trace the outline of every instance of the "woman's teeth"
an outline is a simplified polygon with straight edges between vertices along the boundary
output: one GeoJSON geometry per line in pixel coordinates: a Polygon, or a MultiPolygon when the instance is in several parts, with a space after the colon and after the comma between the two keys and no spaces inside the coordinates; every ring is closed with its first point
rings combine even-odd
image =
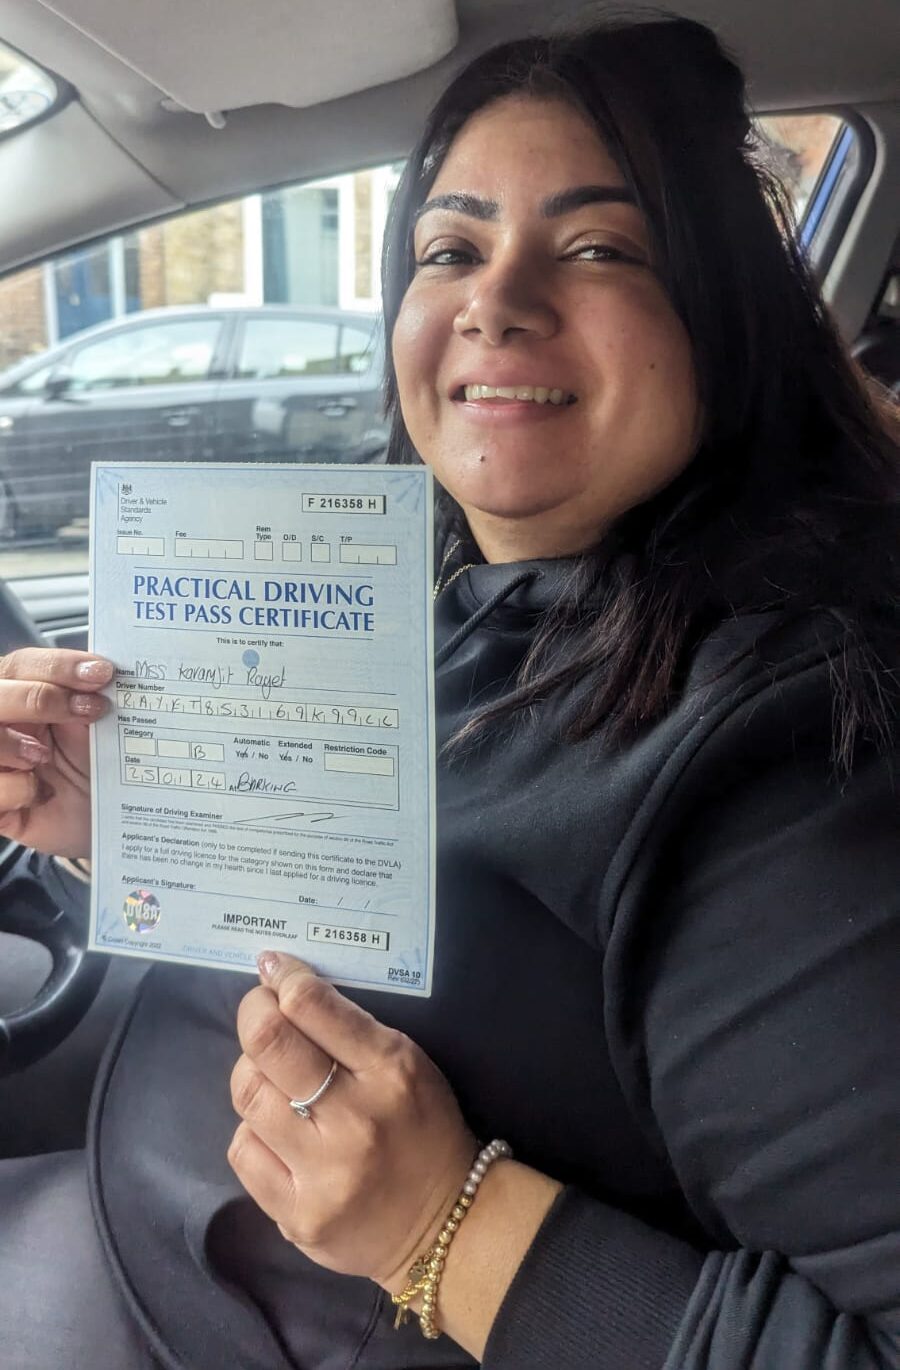
{"type": "Polygon", "coordinates": [[[527,386],[496,387],[480,384],[464,386],[465,401],[472,401],[497,398],[524,401],[532,401],[539,404],[550,403],[558,406],[574,402],[575,397],[559,388],[552,388],[527,386]]]}

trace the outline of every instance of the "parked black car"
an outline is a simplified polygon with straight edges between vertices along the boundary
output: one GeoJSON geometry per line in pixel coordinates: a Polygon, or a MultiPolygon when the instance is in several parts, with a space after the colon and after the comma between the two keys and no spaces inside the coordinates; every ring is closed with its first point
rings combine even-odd
{"type": "Polygon", "coordinates": [[[370,462],[384,459],[386,427],[381,416],[382,339],[377,316],[339,310],[265,306],[254,308],[189,307],[149,310],[86,330],[0,374],[0,536],[54,530],[87,513],[90,461],[98,459],[370,462]]]}

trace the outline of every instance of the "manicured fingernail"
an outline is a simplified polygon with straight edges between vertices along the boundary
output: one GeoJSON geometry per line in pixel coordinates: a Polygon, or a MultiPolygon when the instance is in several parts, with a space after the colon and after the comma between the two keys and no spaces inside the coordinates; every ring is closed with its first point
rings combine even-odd
{"type": "Polygon", "coordinates": [[[276,970],[279,963],[279,958],[277,953],[271,951],[267,951],[260,954],[257,958],[257,963],[260,976],[263,981],[269,980],[276,970]]]}
{"type": "Polygon", "coordinates": [[[17,748],[19,756],[26,761],[33,763],[38,763],[46,761],[50,754],[49,749],[35,738],[23,735],[18,740],[17,748]]]}
{"type": "Polygon", "coordinates": [[[99,659],[80,662],[76,668],[76,674],[80,679],[94,683],[105,682],[112,678],[113,668],[110,662],[99,659]]]}
{"type": "Polygon", "coordinates": [[[93,695],[75,695],[70,696],[69,703],[70,710],[74,713],[84,716],[98,716],[104,708],[104,702],[101,697],[93,695]]]}

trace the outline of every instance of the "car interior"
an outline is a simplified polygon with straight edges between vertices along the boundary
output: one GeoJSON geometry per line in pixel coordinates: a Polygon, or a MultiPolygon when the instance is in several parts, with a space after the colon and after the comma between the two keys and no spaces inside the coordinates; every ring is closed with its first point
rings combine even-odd
{"type": "MultiPolygon", "coordinates": [[[[367,442],[365,460],[384,455],[377,413],[356,427],[367,348],[364,331],[379,309],[378,262],[392,191],[427,110],[458,67],[498,40],[589,23],[604,7],[575,0],[392,0],[375,6],[354,0],[257,0],[251,7],[236,0],[160,0],[142,7],[95,0],[0,0],[0,652],[32,641],[87,646],[88,592],[87,463],[50,513],[79,450],[111,459],[341,460],[367,442]],[[267,333],[253,362],[189,336],[143,371],[127,362],[118,321],[188,307],[227,321],[248,310],[265,323],[269,309],[355,321],[364,338],[342,364],[336,324],[327,344],[267,333]],[[80,354],[99,326],[111,339],[80,392],[58,379],[50,353],[80,354]],[[45,517],[15,518],[25,488],[45,517]],[[8,391],[24,366],[33,383],[8,391]],[[227,446],[238,420],[250,436],[227,446]],[[214,402],[194,392],[200,378],[214,402]]],[[[796,228],[844,341],[887,405],[900,401],[900,31],[896,0],[801,0],[673,0],[668,9],[709,23],[745,68],[757,121],[759,152],[783,176],[794,199],[796,228]]],[[[81,1145],[95,1063],[147,963],[85,954],[86,927],[75,913],[62,918],[32,854],[9,842],[0,854],[0,1155],[23,1155],[81,1145]]],[[[616,14],[647,7],[618,0],[616,14]]]]}

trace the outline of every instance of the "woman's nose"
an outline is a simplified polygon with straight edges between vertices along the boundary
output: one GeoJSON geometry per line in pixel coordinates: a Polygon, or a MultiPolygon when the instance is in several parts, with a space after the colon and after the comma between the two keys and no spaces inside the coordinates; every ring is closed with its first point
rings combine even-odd
{"type": "Polygon", "coordinates": [[[454,321],[454,330],[461,336],[476,336],[493,346],[499,346],[513,335],[532,334],[540,338],[552,336],[558,326],[557,314],[534,267],[517,259],[486,264],[472,279],[471,291],[454,321]]]}

